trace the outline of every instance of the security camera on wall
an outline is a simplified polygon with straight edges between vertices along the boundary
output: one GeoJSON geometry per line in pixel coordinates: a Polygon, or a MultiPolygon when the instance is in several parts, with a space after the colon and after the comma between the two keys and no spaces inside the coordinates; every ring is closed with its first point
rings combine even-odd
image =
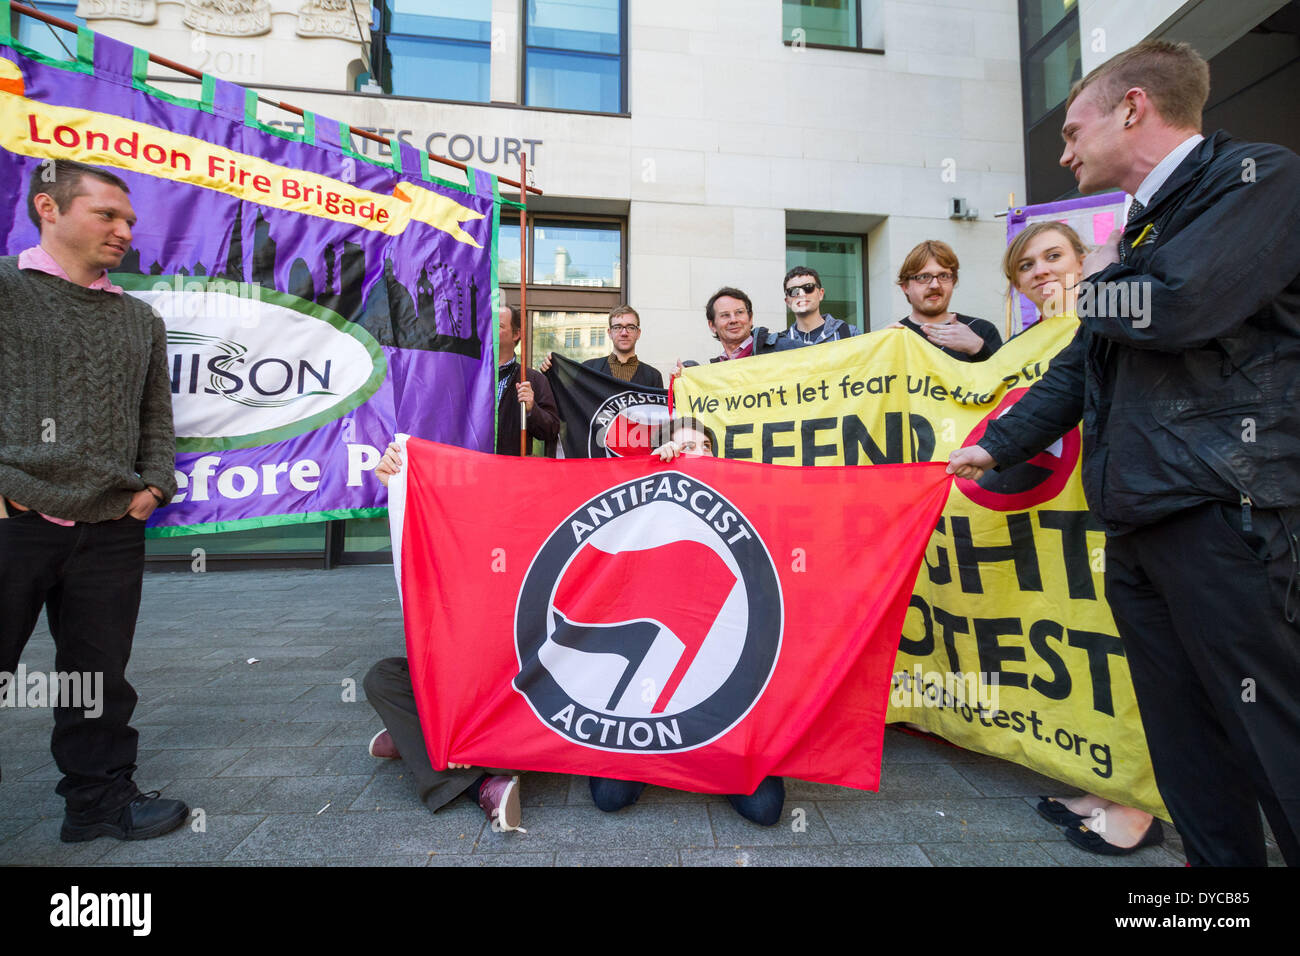
{"type": "Polygon", "coordinates": [[[965,198],[955,197],[950,200],[950,205],[949,218],[956,220],[974,220],[978,218],[978,210],[974,209],[968,208],[965,198]]]}

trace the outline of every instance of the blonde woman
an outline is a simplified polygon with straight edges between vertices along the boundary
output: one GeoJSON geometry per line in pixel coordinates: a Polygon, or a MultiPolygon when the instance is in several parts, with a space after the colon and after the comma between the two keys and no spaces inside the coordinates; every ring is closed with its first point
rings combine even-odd
{"type": "MultiPolygon", "coordinates": [[[[1037,307],[1043,322],[1075,312],[1075,287],[1084,274],[1083,260],[1088,251],[1074,229],[1061,222],[1034,223],[1016,236],[1004,254],[1003,269],[1010,284],[1037,307]]],[[[1144,811],[1121,805],[1092,794],[1068,798],[1042,797],[1037,807],[1039,814],[1052,823],[1065,827],[1067,839],[1082,849],[1102,855],[1126,855],[1144,847],[1159,845],[1165,839],[1160,821],[1144,811]]]]}
{"type": "Polygon", "coordinates": [[[1076,300],[1075,287],[1083,276],[1083,260],[1089,251],[1075,230],[1066,224],[1057,222],[1040,222],[1029,226],[1014,238],[1005,251],[1002,264],[1004,273],[1010,285],[1031,301],[1040,312],[1040,321],[1075,312],[1076,300]]]}

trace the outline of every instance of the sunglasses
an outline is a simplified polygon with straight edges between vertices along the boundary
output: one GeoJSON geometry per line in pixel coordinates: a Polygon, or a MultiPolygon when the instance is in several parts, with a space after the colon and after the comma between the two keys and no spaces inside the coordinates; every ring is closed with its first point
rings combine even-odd
{"type": "Polygon", "coordinates": [[[793,297],[802,294],[809,295],[819,287],[816,283],[806,283],[801,285],[797,285],[785,288],[785,293],[787,297],[793,297]]]}

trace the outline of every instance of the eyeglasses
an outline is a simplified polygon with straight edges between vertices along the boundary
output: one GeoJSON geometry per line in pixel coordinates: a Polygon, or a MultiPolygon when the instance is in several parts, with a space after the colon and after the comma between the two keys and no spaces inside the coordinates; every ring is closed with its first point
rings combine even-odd
{"type": "Polygon", "coordinates": [[[936,279],[942,284],[948,284],[956,280],[956,274],[951,272],[936,273],[938,274],[927,273],[915,274],[907,277],[909,281],[916,282],[923,285],[928,285],[936,279]]]}
{"type": "Polygon", "coordinates": [[[793,297],[801,294],[808,295],[815,291],[819,286],[814,282],[785,288],[785,293],[787,297],[793,297]]]}
{"type": "Polygon", "coordinates": [[[714,317],[716,321],[727,321],[733,317],[740,318],[746,318],[749,314],[748,310],[742,307],[730,312],[716,312],[714,317]]]}
{"type": "Polygon", "coordinates": [[[639,325],[616,324],[609,327],[611,332],[624,332],[639,331],[639,325]]]}

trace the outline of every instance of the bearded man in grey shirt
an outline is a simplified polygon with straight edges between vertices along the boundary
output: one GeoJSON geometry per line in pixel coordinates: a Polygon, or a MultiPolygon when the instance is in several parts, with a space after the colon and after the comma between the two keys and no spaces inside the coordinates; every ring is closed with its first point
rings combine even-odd
{"type": "Polygon", "coordinates": [[[138,734],[129,724],[137,696],[125,677],[141,595],[145,523],[152,511],[175,495],[174,441],[164,322],[152,309],[111,283],[106,270],[119,266],[129,247],[135,218],[125,182],[109,172],[67,160],[41,162],[33,171],[27,196],[29,216],[40,232],[40,244],[0,261],[0,489],[0,680],[6,681],[5,697],[26,692],[13,675],[43,607],[56,645],[57,695],[51,750],[63,777],[56,789],[67,805],[60,839],[74,843],[104,835],[144,840],[177,829],[190,814],[184,803],[141,792],[133,781],[138,734]]]}

